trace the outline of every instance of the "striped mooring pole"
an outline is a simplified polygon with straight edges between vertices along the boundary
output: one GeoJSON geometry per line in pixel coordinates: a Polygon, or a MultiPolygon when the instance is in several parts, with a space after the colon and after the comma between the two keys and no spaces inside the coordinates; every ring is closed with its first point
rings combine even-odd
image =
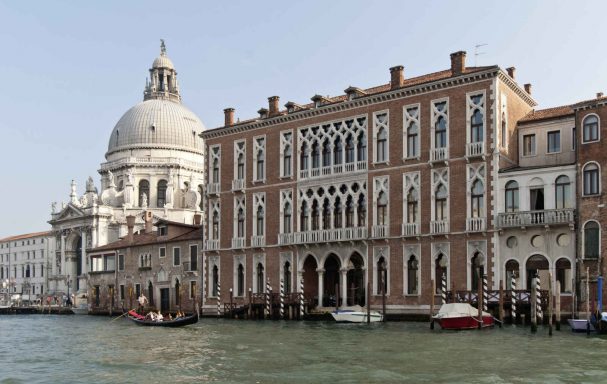
{"type": "Polygon", "coordinates": [[[270,297],[271,293],[270,282],[269,278],[267,279],[266,288],[266,296],[265,294],[266,302],[266,306],[265,310],[266,314],[266,318],[269,318],[270,316],[270,297]]]}
{"type": "Polygon", "coordinates": [[[516,278],[514,274],[514,272],[511,279],[511,310],[512,322],[514,326],[516,323],[516,295],[515,291],[516,289],[516,278]]]}
{"type": "Polygon", "coordinates": [[[284,319],[284,282],[282,278],[280,281],[280,319],[284,319]]]}
{"type": "Polygon", "coordinates": [[[218,318],[221,317],[221,293],[220,282],[218,279],[217,284],[217,316],[218,318]]]}
{"type": "Polygon", "coordinates": [[[441,292],[442,300],[442,304],[446,304],[447,302],[447,282],[446,275],[447,274],[443,273],[442,278],[442,287],[441,292]]]}
{"type": "Polygon", "coordinates": [[[540,293],[541,285],[539,271],[539,269],[536,273],[536,282],[537,302],[537,317],[539,318],[540,322],[540,324],[543,320],[543,316],[541,304],[541,291],[540,293]]]}
{"type": "Polygon", "coordinates": [[[488,287],[487,276],[485,273],[483,276],[483,311],[488,311],[488,287]]]}
{"type": "Polygon", "coordinates": [[[299,302],[300,306],[300,320],[303,320],[304,312],[304,282],[303,277],[300,282],[299,302]]]}

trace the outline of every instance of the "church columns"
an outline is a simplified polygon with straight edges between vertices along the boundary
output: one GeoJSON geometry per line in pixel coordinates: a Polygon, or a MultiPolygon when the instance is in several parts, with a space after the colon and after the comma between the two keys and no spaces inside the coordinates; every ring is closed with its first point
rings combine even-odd
{"type": "Polygon", "coordinates": [[[78,292],[86,291],[87,283],[87,269],[86,264],[87,266],[86,260],[87,232],[87,228],[82,228],[80,232],[81,232],[81,244],[82,242],[80,259],[81,267],[81,273],[78,277],[78,292]]]}

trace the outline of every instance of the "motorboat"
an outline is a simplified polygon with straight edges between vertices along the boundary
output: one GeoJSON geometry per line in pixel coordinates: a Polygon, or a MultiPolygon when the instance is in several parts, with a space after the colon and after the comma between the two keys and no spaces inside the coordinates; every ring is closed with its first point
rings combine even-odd
{"type": "Polygon", "coordinates": [[[77,295],[74,299],[73,307],[71,309],[74,314],[79,315],[87,315],[89,311],[88,297],[87,293],[82,293],[77,295]]]}
{"type": "MultiPolygon", "coordinates": [[[[336,322],[359,323],[364,323],[368,321],[368,314],[365,310],[345,309],[336,309],[330,313],[336,322]]],[[[369,316],[370,322],[383,322],[383,315],[376,311],[370,311],[369,316]]]]}
{"type": "Polygon", "coordinates": [[[587,332],[589,331],[594,332],[595,330],[594,325],[589,320],[585,319],[568,319],[568,322],[571,328],[572,332],[587,332]]]}
{"type": "Polygon", "coordinates": [[[160,321],[151,319],[145,316],[140,315],[134,310],[130,310],[127,316],[130,320],[139,325],[144,326],[167,327],[179,327],[197,323],[199,319],[198,312],[188,316],[180,317],[171,320],[165,319],[160,321]]]}
{"type": "Polygon", "coordinates": [[[467,303],[448,303],[442,305],[438,314],[432,318],[437,321],[442,329],[453,330],[478,329],[480,324],[482,328],[493,327],[495,324],[495,320],[493,316],[487,312],[482,311],[482,321],[479,321],[478,316],[478,309],[467,303]]]}

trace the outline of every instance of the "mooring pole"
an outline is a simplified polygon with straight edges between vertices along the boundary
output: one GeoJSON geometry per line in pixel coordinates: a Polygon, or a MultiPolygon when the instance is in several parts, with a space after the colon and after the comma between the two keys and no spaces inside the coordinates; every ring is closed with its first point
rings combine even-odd
{"type": "Polygon", "coordinates": [[[280,319],[283,320],[284,318],[284,281],[282,278],[280,281],[280,319]]]}
{"type": "Polygon", "coordinates": [[[302,278],[300,282],[299,302],[299,320],[303,320],[304,314],[304,279],[302,278]]]}
{"type": "Polygon", "coordinates": [[[552,336],[553,332],[553,301],[552,280],[552,275],[553,274],[549,273],[548,286],[548,299],[549,297],[548,304],[549,327],[549,336],[552,336]]]}
{"type": "Polygon", "coordinates": [[[555,297],[556,297],[555,303],[556,323],[556,330],[560,332],[561,316],[561,282],[557,280],[556,283],[555,297]]]}
{"type": "Polygon", "coordinates": [[[367,312],[367,324],[370,324],[370,296],[371,298],[370,291],[370,284],[371,283],[367,282],[366,296],[367,312]]]}
{"type": "Polygon", "coordinates": [[[339,285],[337,282],[335,285],[335,297],[336,299],[335,304],[335,308],[336,312],[338,311],[339,307],[339,298],[340,300],[339,293],[339,285]]]}
{"type": "Polygon", "coordinates": [[[531,300],[530,304],[531,330],[532,334],[537,332],[537,291],[536,278],[532,278],[531,291],[531,300]]]}
{"type": "Polygon", "coordinates": [[[482,266],[479,266],[478,270],[477,281],[477,298],[478,320],[478,329],[482,329],[483,319],[482,320],[483,299],[482,275],[483,276],[482,270],[482,266]]]}
{"type": "Polygon", "coordinates": [[[541,285],[541,281],[540,277],[539,270],[536,270],[536,291],[537,309],[537,313],[538,321],[540,325],[543,325],[543,315],[542,302],[541,285]]]}
{"type": "Polygon", "coordinates": [[[499,317],[500,323],[499,321],[499,326],[501,329],[504,319],[504,301],[503,294],[504,296],[503,284],[503,280],[500,279],[499,286],[499,317]]]}
{"type": "Polygon", "coordinates": [[[231,288],[229,289],[230,297],[230,318],[234,318],[233,307],[233,289],[231,288]]]}
{"type": "Polygon", "coordinates": [[[248,290],[248,309],[247,311],[249,320],[250,319],[252,319],[252,288],[249,287],[248,290]]]}
{"type": "Polygon", "coordinates": [[[586,304],[587,324],[587,335],[591,334],[590,333],[590,307],[589,286],[589,267],[587,267],[586,270],[586,282],[585,286],[586,294],[586,304]]]}
{"type": "Polygon", "coordinates": [[[432,289],[431,294],[430,310],[429,315],[430,325],[430,329],[434,330],[434,320],[433,316],[434,308],[435,295],[436,291],[436,287],[435,280],[432,279],[431,282],[432,289]]]}
{"type": "Polygon", "coordinates": [[[516,276],[513,272],[511,282],[511,311],[512,325],[516,325],[517,308],[516,305],[517,298],[516,297],[516,276]]]}
{"type": "Polygon", "coordinates": [[[382,321],[385,322],[386,320],[386,283],[385,278],[386,272],[385,267],[382,267],[381,276],[382,297],[382,321]]]}
{"type": "Polygon", "coordinates": [[[221,293],[220,282],[218,279],[217,284],[217,317],[220,318],[221,316],[221,293]]]}
{"type": "Polygon", "coordinates": [[[271,312],[270,295],[271,295],[269,278],[267,280],[266,287],[265,300],[266,298],[265,313],[266,311],[265,316],[267,319],[271,318],[271,312]]]}

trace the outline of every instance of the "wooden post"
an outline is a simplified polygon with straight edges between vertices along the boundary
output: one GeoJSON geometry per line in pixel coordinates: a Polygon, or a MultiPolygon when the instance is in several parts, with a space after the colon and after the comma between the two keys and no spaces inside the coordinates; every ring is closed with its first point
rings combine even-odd
{"type": "Polygon", "coordinates": [[[385,267],[382,267],[381,276],[382,299],[382,319],[384,323],[386,320],[386,288],[386,283],[385,279],[386,271],[385,267]]]}
{"type": "Polygon", "coordinates": [[[587,267],[586,270],[586,282],[585,286],[586,294],[586,304],[587,324],[587,335],[591,334],[590,333],[590,307],[589,286],[589,267],[587,267]]]}
{"type": "Polygon", "coordinates": [[[230,318],[234,318],[233,307],[233,289],[231,288],[229,289],[230,297],[230,318]]]}
{"type": "Polygon", "coordinates": [[[478,319],[478,329],[482,329],[482,323],[483,325],[482,316],[483,295],[482,282],[482,266],[479,266],[478,270],[477,285],[477,297],[478,319]]]}
{"type": "Polygon", "coordinates": [[[572,280],[572,293],[571,312],[571,318],[574,319],[576,318],[575,314],[577,310],[577,292],[576,281],[574,277],[572,280]]]}
{"type": "Polygon", "coordinates": [[[432,291],[431,292],[430,312],[429,315],[430,325],[430,329],[434,330],[434,320],[433,316],[434,310],[434,305],[436,289],[435,280],[431,280],[432,291]]]}
{"type": "Polygon", "coordinates": [[[552,319],[553,311],[553,304],[552,277],[552,273],[549,273],[548,290],[549,299],[548,301],[549,331],[549,336],[552,336],[553,330],[553,317],[552,319]]]}
{"type": "Polygon", "coordinates": [[[370,291],[370,284],[368,281],[367,285],[366,294],[367,316],[367,324],[370,324],[370,296],[371,298],[370,291]]]}
{"type": "Polygon", "coordinates": [[[532,278],[531,291],[530,306],[531,316],[530,314],[531,320],[531,332],[536,334],[537,330],[537,293],[536,278],[532,278]]]}
{"type": "Polygon", "coordinates": [[[500,321],[499,326],[501,329],[504,319],[504,301],[503,294],[504,296],[503,284],[503,280],[500,279],[499,288],[499,319],[500,321]]]}
{"type": "Polygon", "coordinates": [[[247,314],[249,319],[252,319],[252,288],[248,288],[248,305],[247,314]]]}
{"type": "Polygon", "coordinates": [[[336,300],[335,307],[336,312],[338,311],[339,307],[339,298],[340,300],[339,293],[339,285],[337,282],[335,285],[335,296],[336,300]]]}
{"type": "Polygon", "coordinates": [[[557,280],[556,285],[555,297],[556,297],[555,303],[556,323],[556,330],[560,332],[561,316],[561,294],[560,296],[561,288],[561,282],[557,280]]]}

